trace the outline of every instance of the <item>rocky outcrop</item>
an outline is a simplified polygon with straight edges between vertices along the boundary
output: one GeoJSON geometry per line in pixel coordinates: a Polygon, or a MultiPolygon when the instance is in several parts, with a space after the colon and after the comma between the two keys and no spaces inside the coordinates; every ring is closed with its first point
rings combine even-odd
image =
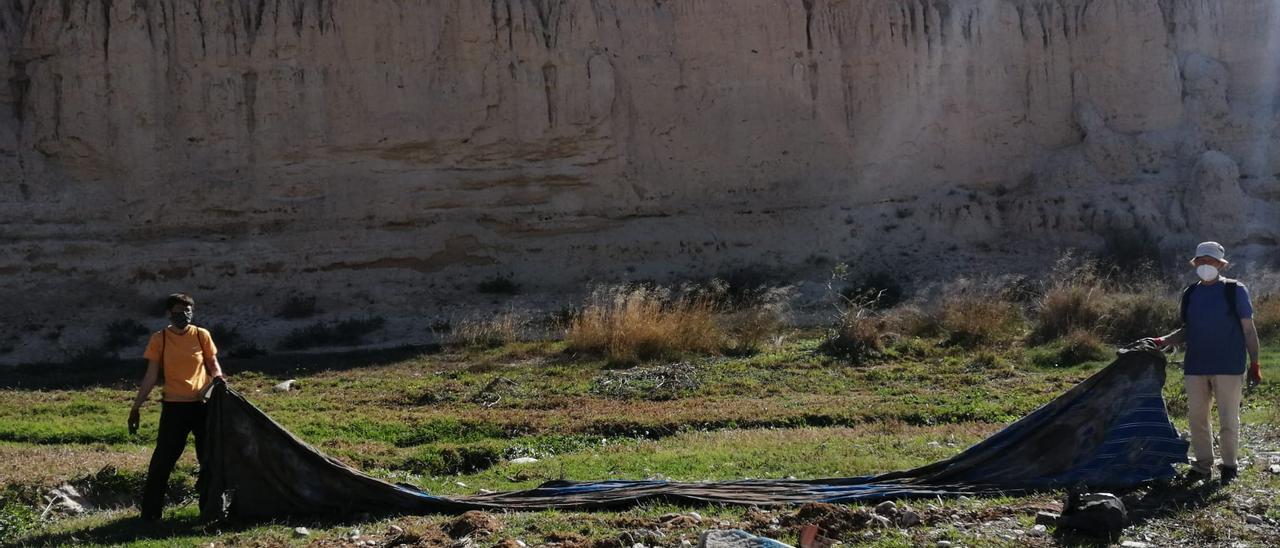
{"type": "Polygon", "coordinates": [[[202,314],[266,334],[291,328],[276,313],[289,292],[316,295],[330,316],[385,315],[390,341],[425,338],[424,318],[445,315],[448,303],[469,302],[479,279],[509,275],[530,292],[562,292],[595,280],[699,276],[750,265],[801,269],[848,259],[865,266],[942,273],[968,267],[974,257],[1027,269],[1064,246],[1098,246],[1107,232],[1146,229],[1172,250],[1207,237],[1226,242],[1240,258],[1261,258],[1277,246],[1276,88],[1280,75],[1280,5],[1268,0],[745,0],[734,2],[639,0],[488,0],[342,2],[331,0],[11,0],[0,3],[0,286],[4,302],[0,363],[58,357],[92,344],[100,331],[52,333],[70,305],[90,319],[138,315],[145,297],[184,288],[202,297],[202,314]]]}

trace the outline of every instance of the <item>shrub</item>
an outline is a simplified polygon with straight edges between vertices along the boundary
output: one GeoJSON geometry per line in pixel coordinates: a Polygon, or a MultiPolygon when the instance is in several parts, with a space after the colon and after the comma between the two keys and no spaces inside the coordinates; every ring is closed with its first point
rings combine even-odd
{"type": "Polygon", "coordinates": [[[865,303],[874,308],[881,309],[889,309],[903,302],[904,291],[897,277],[891,274],[883,272],[874,272],[863,277],[856,282],[848,285],[840,292],[847,301],[865,303]]]}
{"type": "Polygon", "coordinates": [[[724,334],[716,320],[716,306],[711,297],[690,291],[676,294],[665,288],[623,287],[599,288],[593,291],[586,304],[570,322],[565,337],[568,350],[603,355],[613,363],[632,363],[655,359],[676,359],[688,352],[715,353],[723,348],[724,334]]]}
{"type": "Polygon", "coordinates": [[[884,312],[882,316],[886,329],[906,337],[924,337],[929,338],[941,336],[945,333],[937,315],[928,312],[916,305],[902,305],[884,312]]]}
{"type": "Polygon", "coordinates": [[[1047,345],[1033,349],[1028,354],[1031,362],[1037,366],[1046,367],[1069,367],[1092,361],[1106,360],[1110,354],[1110,350],[1095,333],[1082,329],[1073,331],[1066,336],[1047,345]]]}
{"type": "Polygon", "coordinates": [[[39,524],[40,516],[33,508],[15,499],[6,496],[0,498],[0,541],[12,541],[21,535],[34,528],[39,524]]]}
{"type": "Polygon", "coordinates": [[[1158,268],[1162,260],[1158,241],[1148,228],[1140,226],[1127,229],[1110,229],[1103,235],[1104,245],[1098,255],[1098,262],[1103,270],[1116,274],[1143,272],[1148,272],[1158,268]]]}
{"type": "Polygon", "coordinates": [[[1280,294],[1269,294],[1258,299],[1254,304],[1254,323],[1260,339],[1264,341],[1269,341],[1280,335],[1280,294]]]}
{"type": "Polygon", "coordinates": [[[940,326],[947,336],[947,344],[969,347],[998,343],[1016,334],[1020,328],[1023,320],[1020,308],[1004,290],[1004,285],[995,280],[980,281],[961,279],[943,289],[936,314],[940,326]]]}
{"type": "Polygon", "coordinates": [[[372,317],[363,319],[351,318],[334,323],[318,322],[291,331],[282,341],[280,345],[283,350],[300,350],[320,346],[352,346],[362,344],[365,336],[382,328],[385,324],[385,320],[380,317],[372,317]]]}
{"type": "Polygon", "coordinates": [[[1160,335],[1171,331],[1180,324],[1179,311],[1180,303],[1177,297],[1153,289],[1139,293],[1122,293],[1110,295],[1106,300],[1105,313],[1101,321],[1100,329],[1105,340],[1112,343],[1125,344],[1146,337],[1160,335]]]}
{"type": "Polygon", "coordinates": [[[531,320],[526,314],[511,310],[488,319],[470,318],[462,321],[448,332],[447,341],[450,345],[493,348],[522,340],[531,320]]]}
{"type": "Polygon", "coordinates": [[[721,342],[721,349],[724,353],[732,355],[747,355],[757,353],[767,344],[773,341],[775,336],[786,327],[792,292],[790,288],[776,287],[754,291],[743,300],[738,301],[737,306],[717,315],[717,321],[721,325],[724,338],[721,342]]]}
{"type": "Polygon", "coordinates": [[[291,294],[285,300],[276,316],[283,319],[305,319],[316,315],[319,311],[316,305],[316,297],[312,295],[291,294]]]}
{"type": "Polygon", "coordinates": [[[1031,337],[1033,342],[1044,343],[1079,329],[1097,329],[1107,312],[1106,301],[1106,287],[1091,262],[1086,264],[1062,275],[1057,275],[1038,302],[1035,326],[1031,337]]]}
{"type": "Polygon", "coordinates": [[[818,349],[826,353],[845,358],[857,363],[878,357],[884,353],[885,326],[879,315],[869,308],[858,306],[850,306],[840,312],[836,323],[818,349]]]}

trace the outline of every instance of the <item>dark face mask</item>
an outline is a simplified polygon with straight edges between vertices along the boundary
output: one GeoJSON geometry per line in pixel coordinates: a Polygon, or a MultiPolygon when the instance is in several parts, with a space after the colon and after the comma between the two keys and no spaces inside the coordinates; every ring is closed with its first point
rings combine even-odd
{"type": "Polygon", "coordinates": [[[193,312],[189,310],[177,312],[171,312],[169,318],[175,327],[184,328],[190,324],[193,316],[193,312]]]}

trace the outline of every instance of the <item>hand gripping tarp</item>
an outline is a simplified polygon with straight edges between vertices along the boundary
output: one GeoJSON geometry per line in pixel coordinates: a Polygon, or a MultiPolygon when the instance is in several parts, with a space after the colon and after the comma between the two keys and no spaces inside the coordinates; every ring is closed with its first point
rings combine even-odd
{"type": "Polygon", "coordinates": [[[1148,346],[1123,348],[1114,362],[1064,394],[983,441],[948,459],[911,470],[862,477],[807,480],[754,480],[695,483],[661,481],[552,482],[527,490],[445,498],[424,492],[414,487],[388,483],[361,473],[307,445],[219,380],[209,391],[207,451],[202,463],[202,516],[206,519],[390,513],[455,513],[473,509],[599,509],[625,506],[648,500],[696,503],[722,503],[765,506],[815,502],[866,502],[885,499],[971,494],[1014,494],[1061,487],[1122,488],[1174,476],[1173,463],[1187,462],[1187,443],[1180,440],[1167,415],[1162,394],[1166,363],[1163,355],[1148,346]]]}

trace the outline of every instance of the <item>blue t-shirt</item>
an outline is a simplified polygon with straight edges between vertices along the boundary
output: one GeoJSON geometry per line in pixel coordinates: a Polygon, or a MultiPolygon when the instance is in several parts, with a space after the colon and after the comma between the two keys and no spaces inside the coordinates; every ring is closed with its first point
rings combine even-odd
{"type": "Polygon", "coordinates": [[[1237,282],[1236,301],[1236,316],[1232,316],[1227,301],[1225,283],[1221,281],[1210,285],[1198,284],[1192,288],[1187,307],[1185,375],[1237,375],[1245,372],[1247,354],[1241,319],[1252,318],[1253,312],[1248,291],[1244,284],[1237,282]]]}

